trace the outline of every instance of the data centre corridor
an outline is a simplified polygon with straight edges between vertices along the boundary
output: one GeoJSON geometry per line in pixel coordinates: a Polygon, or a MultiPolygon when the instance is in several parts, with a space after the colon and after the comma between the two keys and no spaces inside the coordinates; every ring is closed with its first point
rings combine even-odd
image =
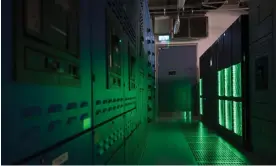
{"type": "Polygon", "coordinates": [[[6,165],[233,165],[276,164],[276,113],[275,109],[276,77],[276,32],[276,0],[270,0],[51,0],[7,0],[1,2],[1,36],[1,164],[6,165]]]}

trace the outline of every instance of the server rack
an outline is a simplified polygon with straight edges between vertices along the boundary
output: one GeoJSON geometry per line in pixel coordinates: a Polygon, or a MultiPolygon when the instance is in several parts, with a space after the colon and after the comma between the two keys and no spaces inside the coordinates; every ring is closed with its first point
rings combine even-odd
{"type": "Polygon", "coordinates": [[[205,81],[207,84],[205,88],[203,83],[203,95],[207,102],[203,104],[203,121],[207,124],[214,120],[215,117],[216,124],[214,128],[222,135],[233,143],[245,147],[249,147],[250,143],[249,126],[249,111],[248,96],[249,98],[248,89],[248,61],[247,63],[248,55],[248,15],[241,15],[218,39],[204,54],[200,60],[200,67],[202,82],[205,81]],[[217,59],[213,63],[215,70],[216,78],[212,77],[212,70],[206,68],[206,59],[213,59],[212,58],[217,59]],[[212,105],[213,100],[209,100],[213,98],[213,92],[216,92],[215,99],[216,106],[212,105]],[[212,82],[217,84],[212,87],[212,82]],[[216,112],[212,112],[212,110],[216,110],[216,112]]]}

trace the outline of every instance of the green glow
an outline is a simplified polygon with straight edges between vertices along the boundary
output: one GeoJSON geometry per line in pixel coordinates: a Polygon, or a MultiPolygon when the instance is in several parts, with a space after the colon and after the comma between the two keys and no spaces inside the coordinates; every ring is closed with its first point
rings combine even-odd
{"type": "Polygon", "coordinates": [[[202,79],[200,79],[199,82],[199,95],[202,96],[203,95],[202,88],[202,79]]]}
{"type": "Polygon", "coordinates": [[[184,118],[186,121],[187,117],[187,114],[185,110],[184,114],[184,118]]]}
{"type": "Polygon", "coordinates": [[[224,82],[224,77],[225,79],[224,74],[224,70],[220,70],[222,71],[218,71],[218,95],[220,96],[224,96],[224,85],[225,87],[224,82]]]}
{"type": "Polygon", "coordinates": [[[234,133],[235,133],[240,136],[242,136],[242,102],[235,102],[234,100],[233,105],[233,119],[234,133]]]}
{"type": "Polygon", "coordinates": [[[233,120],[232,109],[232,101],[230,101],[226,100],[225,103],[225,117],[226,123],[225,127],[229,130],[232,130],[233,126],[232,125],[233,121],[232,118],[233,120]]]}
{"type": "Polygon", "coordinates": [[[200,96],[200,115],[203,115],[203,100],[200,96]]]}
{"type": "Polygon", "coordinates": [[[225,114],[224,116],[225,112],[224,106],[225,108],[224,101],[222,100],[218,100],[218,104],[219,116],[219,123],[221,126],[225,126],[225,120],[224,122],[225,118],[225,114]]]}
{"type": "Polygon", "coordinates": [[[224,69],[225,74],[224,72],[225,79],[224,77],[225,84],[225,88],[224,86],[225,90],[225,96],[229,97],[229,96],[233,95],[231,93],[232,86],[231,88],[231,79],[232,81],[231,76],[232,78],[231,73],[231,67],[230,67],[226,69],[224,69]]]}
{"type": "Polygon", "coordinates": [[[233,96],[236,97],[240,97],[242,96],[241,79],[241,64],[237,64],[232,67],[233,83],[233,96]]]}
{"type": "Polygon", "coordinates": [[[85,120],[84,118],[83,124],[83,128],[84,130],[90,128],[91,128],[91,118],[86,118],[85,120]]]}

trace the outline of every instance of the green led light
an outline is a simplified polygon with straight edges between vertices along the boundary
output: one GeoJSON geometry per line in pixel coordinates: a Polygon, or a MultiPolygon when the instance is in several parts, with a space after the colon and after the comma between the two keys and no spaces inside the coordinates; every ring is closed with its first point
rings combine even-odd
{"type": "Polygon", "coordinates": [[[199,97],[200,102],[199,100],[199,105],[200,109],[199,107],[200,111],[200,115],[203,115],[203,101],[202,97],[203,93],[203,88],[202,87],[203,85],[202,84],[203,80],[201,78],[199,81],[199,93],[200,99],[199,97]]]}
{"type": "Polygon", "coordinates": [[[232,101],[225,101],[225,118],[226,122],[225,126],[228,130],[232,130],[233,117],[232,112],[232,101]]]}
{"type": "Polygon", "coordinates": [[[234,133],[235,133],[240,136],[242,136],[242,102],[235,102],[234,100],[233,105],[233,121],[234,131],[233,129],[234,133]]]}
{"type": "Polygon", "coordinates": [[[236,133],[238,133],[237,118],[237,114],[238,110],[237,111],[238,107],[237,109],[238,105],[237,107],[237,102],[233,102],[233,121],[234,131],[233,129],[234,133],[238,134],[236,133]]]}
{"type": "Polygon", "coordinates": [[[224,118],[225,120],[224,116],[225,118],[224,111],[225,113],[224,108],[224,101],[222,100],[218,100],[218,104],[219,118],[219,123],[221,126],[225,126],[224,118]]]}
{"type": "Polygon", "coordinates": [[[224,85],[225,80],[223,79],[225,79],[224,74],[225,76],[224,72],[225,74],[224,70],[220,70],[222,71],[218,71],[218,79],[217,77],[218,81],[218,96],[224,96],[224,89],[225,83],[224,85]]]}
{"type": "Polygon", "coordinates": [[[86,118],[85,120],[84,118],[83,124],[83,128],[84,130],[90,128],[91,126],[91,118],[86,118]]]}
{"type": "Polygon", "coordinates": [[[226,69],[224,69],[225,74],[224,72],[225,79],[224,77],[225,84],[224,89],[225,87],[225,96],[229,97],[229,96],[233,95],[231,93],[232,88],[231,85],[231,79],[232,81],[231,76],[232,78],[231,73],[232,75],[231,70],[232,72],[231,67],[230,67],[226,69]]]}
{"type": "Polygon", "coordinates": [[[200,115],[203,115],[203,100],[200,96],[200,115]]]}
{"type": "Polygon", "coordinates": [[[241,64],[237,64],[232,67],[233,83],[233,89],[232,93],[233,91],[233,96],[236,97],[241,97],[242,94],[241,89],[242,89],[241,86],[241,64]]]}
{"type": "Polygon", "coordinates": [[[199,95],[202,96],[203,95],[202,88],[202,79],[200,79],[199,82],[199,95]]]}
{"type": "Polygon", "coordinates": [[[221,79],[220,81],[221,75],[221,71],[218,71],[218,75],[216,76],[218,76],[217,81],[218,79],[218,95],[221,96],[221,79]]]}

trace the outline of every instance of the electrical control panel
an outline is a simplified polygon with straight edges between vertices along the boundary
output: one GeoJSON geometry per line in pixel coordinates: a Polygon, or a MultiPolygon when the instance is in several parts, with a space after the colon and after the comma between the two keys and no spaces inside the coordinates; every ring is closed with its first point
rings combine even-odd
{"type": "Polygon", "coordinates": [[[91,1],[87,0],[20,0],[15,2],[11,9],[14,13],[14,35],[9,37],[15,41],[8,51],[14,53],[11,57],[6,56],[4,60],[10,65],[5,66],[6,72],[14,69],[15,83],[5,78],[4,82],[8,96],[5,100],[2,108],[5,127],[10,126],[6,131],[4,140],[5,144],[4,164],[37,164],[58,165],[65,164],[76,165],[80,164],[87,165],[109,165],[138,164],[144,147],[147,134],[148,118],[153,119],[154,103],[154,73],[152,69],[154,52],[154,43],[151,39],[151,26],[148,22],[150,16],[144,17],[148,13],[146,0],[129,2],[118,0],[91,1]]]}
{"type": "Polygon", "coordinates": [[[96,157],[95,160],[95,164],[99,164],[102,165],[107,164],[107,163],[115,152],[122,146],[123,146],[124,140],[124,116],[121,116],[105,124],[98,127],[94,130],[94,141],[96,157]]]}
{"type": "Polygon", "coordinates": [[[79,137],[69,141],[65,142],[62,146],[57,147],[53,147],[51,150],[44,152],[38,154],[40,155],[34,155],[36,156],[32,159],[26,162],[24,160],[20,163],[17,164],[32,165],[77,165],[79,164],[84,165],[88,165],[92,163],[92,141],[91,143],[92,137],[92,133],[90,132],[91,133],[86,133],[79,137]]]}
{"type": "Polygon", "coordinates": [[[80,86],[80,64],[79,41],[79,0],[70,0],[62,2],[55,0],[47,1],[49,0],[19,0],[15,8],[15,17],[14,24],[18,26],[15,30],[15,45],[14,49],[15,65],[15,77],[16,81],[40,84],[46,84],[68,86],[80,86]]]}

